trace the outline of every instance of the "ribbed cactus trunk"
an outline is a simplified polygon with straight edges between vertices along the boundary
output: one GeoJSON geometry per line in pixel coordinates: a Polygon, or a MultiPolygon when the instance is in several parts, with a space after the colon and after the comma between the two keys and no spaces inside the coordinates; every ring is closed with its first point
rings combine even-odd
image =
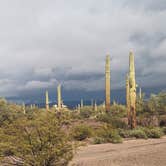
{"type": "Polygon", "coordinates": [[[57,90],[57,99],[58,109],[61,109],[62,108],[62,104],[61,93],[61,85],[58,85],[57,90]]]}
{"type": "Polygon", "coordinates": [[[105,72],[105,108],[106,112],[110,111],[110,76],[111,78],[110,73],[110,57],[108,54],[106,57],[105,72]]]}
{"type": "Polygon", "coordinates": [[[23,101],[22,107],[24,115],[25,113],[26,115],[26,112],[25,103],[23,101]]]}
{"type": "Polygon", "coordinates": [[[81,107],[82,109],[84,105],[83,100],[82,98],[81,100],[81,107]]]}
{"type": "Polygon", "coordinates": [[[134,56],[133,52],[130,52],[129,59],[129,90],[130,96],[129,94],[130,98],[130,106],[131,122],[131,128],[135,128],[136,126],[136,88],[135,73],[135,69],[134,56]]]}
{"type": "Polygon", "coordinates": [[[129,89],[130,91],[129,82],[129,77],[127,73],[126,80],[126,105],[127,111],[128,125],[132,124],[131,123],[131,119],[130,112],[130,96],[129,89]]]}
{"type": "Polygon", "coordinates": [[[45,98],[46,110],[49,111],[49,98],[48,91],[46,91],[45,96],[45,98]]]}

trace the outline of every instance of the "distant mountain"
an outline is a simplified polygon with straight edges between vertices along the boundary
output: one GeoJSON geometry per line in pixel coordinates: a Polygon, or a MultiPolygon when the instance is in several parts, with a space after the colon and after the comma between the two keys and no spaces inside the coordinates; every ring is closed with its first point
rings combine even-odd
{"type": "MultiPolygon", "coordinates": [[[[105,95],[104,90],[102,91],[80,91],[76,90],[66,91],[62,90],[62,94],[63,98],[65,104],[71,107],[73,107],[79,104],[81,99],[83,99],[85,104],[86,104],[90,105],[92,99],[97,101],[98,104],[104,102],[105,95]]],[[[27,104],[34,104],[34,103],[42,106],[43,105],[44,107],[45,97],[45,93],[44,91],[39,93],[33,94],[29,94],[21,95],[17,97],[9,97],[6,99],[12,102],[21,103],[24,101],[27,104]]],[[[112,90],[111,93],[111,102],[115,101],[122,104],[125,104],[125,89],[120,89],[116,90],[112,90]]],[[[166,91],[166,88],[164,87],[151,87],[149,88],[142,88],[142,92],[145,93],[145,97],[148,98],[149,98],[150,94],[152,94],[152,93],[156,94],[162,91],[166,91]]],[[[49,91],[49,98],[51,103],[56,103],[56,92],[52,91],[49,91]]]]}

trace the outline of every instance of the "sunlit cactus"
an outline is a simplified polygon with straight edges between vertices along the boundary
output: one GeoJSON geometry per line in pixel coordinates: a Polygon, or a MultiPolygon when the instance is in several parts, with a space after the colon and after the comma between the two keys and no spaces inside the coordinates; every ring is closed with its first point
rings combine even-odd
{"type": "Polygon", "coordinates": [[[110,73],[110,57],[108,54],[106,57],[105,72],[105,108],[106,112],[110,111],[110,76],[111,78],[110,73]]]}
{"type": "Polygon", "coordinates": [[[139,91],[139,98],[142,99],[142,90],[140,86],[139,91]]]}
{"type": "Polygon", "coordinates": [[[94,103],[92,98],[91,100],[91,106],[93,110],[94,103]]]}
{"type": "Polygon", "coordinates": [[[94,111],[97,112],[97,102],[95,100],[94,107],[94,111]]]}
{"type": "Polygon", "coordinates": [[[46,91],[45,96],[45,102],[46,110],[49,111],[49,98],[48,91],[46,91]]]}
{"type": "Polygon", "coordinates": [[[81,100],[81,107],[82,109],[84,105],[83,100],[82,98],[81,100]]]}
{"type": "Polygon", "coordinates": [[[131,128],[135,128],[136,126],[136,88],[135,73],[135,68],[134,59],[134,55],[132,51],[130,51],[129,60],[129,90],[130,96],[129,94],[130,100],[130,106],[131,122],[131,128]]]}
{"type": "Polygon", "coordinates": [[[61,85],[59,84],[57,88],[57,101],[58,109],[61,109],[62,108],[62,104],[61,93],[61,85]]]}
{"type": "Polygon", "coordinates": [[[26,114],[26,112],[25,103],[23,101],[22,105],[23,113],[26,114]]]}
{"type": "Polygon", "coordinates": [[[130,115],[130,97],[129,90],[130,92],[129,81],[129,77],[127,73],[126,80],[126,106],[127,110],[128,124],[130,125],[131,118],[130,115]]]}

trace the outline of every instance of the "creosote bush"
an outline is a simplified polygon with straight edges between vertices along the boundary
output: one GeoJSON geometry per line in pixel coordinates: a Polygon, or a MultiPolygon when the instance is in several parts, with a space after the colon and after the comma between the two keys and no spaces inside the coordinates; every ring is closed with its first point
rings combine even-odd
{"type": "Polygon", "coordinates": [[[84,125],[77,125],[79,126],[75,126],[73,129],[71,134],[74,139],[78,141],[81,141],[86,139],[87,138],[91,137],[93,133],[92,128],[90,126],[84,125]]]}
{"type": "Polygon", "coordinates": [[[131,138],[135,137],[136,138],[142,138],[146,139],[149,138],[161,138],[159,137],[163,136],[164,132],[164,128],[163,130],[157,127],[153,128],[139,127],[133,130],[126,130],[120,129],[119,132],[120,136],[124,138],[131,138]]]}
{"type": "Polygon", "coordinates": [[[21,118],[14,120],[11,124],[7,124],[0,128],[0,155],[2,160],[8,156],[12,156],[16,157],[23,162],[23,165],[34,166],[32,165],[39,166],[47,166],[45,165],[54,166],[58,166],[67,165],[70,160],[72,159],[73,155],[73,146],[70,141],[70,137],[63,129],[65,119],[63,114],[60,116],[55,113],[51,112],[38,111],[33,113],[33,118],[31,117],[25,116],[21,118]]]}
{"type": "Polygon", "coordinates": [[[103,143],[110,143],[108,142],[115,143],[122,143],[122,139],[118,132],[118,130],[114,129],[109,126],[103,126],[102,128],[96,131],[96,137],[94,139],[94,143],[98,143],[96,144],[103,143]]]}

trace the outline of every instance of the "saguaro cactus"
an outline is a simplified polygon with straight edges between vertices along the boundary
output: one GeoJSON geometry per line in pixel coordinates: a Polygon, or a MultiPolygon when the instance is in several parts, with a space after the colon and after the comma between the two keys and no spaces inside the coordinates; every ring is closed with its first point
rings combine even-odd
{"type": "Polygon", "coordinates": [[[59,84],[57,88],[57,102],[59,110],[61,107],[62,109],[62,105],[61,92],[61,85],[59,84]]]}
{"type": "Polygon", "coordinates": [[[81,100],[81,107],[82,109],[84,105],[83,100],[82,98],[81,100]]]}
{"type": "Polygon", "coordinates": [[[131,128],[135,128],[136,126],[136,88],[135,73],[135,68],[134,59],[134,55],[132,51],[130,51],[129,60],[129,90],[130,96],[129,94],[130,98],[130,106],[131,122],[131,128]]]}
{"type": "Polygon", "coordinates": [[[46,110],[49,111],[49,98],[48,91],[46,91],[45,96],[45,98],[46,110]]]}
{"type": "Polygon", "coordinates": [[[23,101],[22,105],[23,113],[26,114],[26,112],[25,103],[23,101]]]}
{"type": "Polygon", "coordinates": [[[140,86],[139,91],[139,98],[142,99],[142,90],[140,86]]]}
{"type": "Polygon", "coordinates": [[[97,112],[97,102],[95,100],[94,107],[94,111],[97,112]]]}
{"type": "Polygon", "coordinates": [[[129,89],[130,91],[129,82],[129,77],[127,73],[126,80],[126,104],[127,112],[128,122],[129,126],[131,121],[130,112],[130,100],[129,89]]]}
{"type": "Polygon", "coordinates": [[[108,54],[106,57],[105,72],[105,106],[106,112],[110,111],[110,77],[111,79],[110,72],[110,57],[108,54]]]}

